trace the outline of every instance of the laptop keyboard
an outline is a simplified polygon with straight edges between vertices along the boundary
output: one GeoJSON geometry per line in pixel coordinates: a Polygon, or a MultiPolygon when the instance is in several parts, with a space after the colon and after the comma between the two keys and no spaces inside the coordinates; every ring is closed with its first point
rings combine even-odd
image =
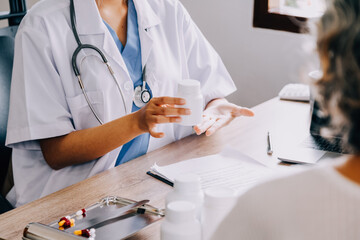
{"type": "Polygon", "coordinates": [[[303,141],[301,145],[305,147],[311,148],[319,150],[333,152],[340,153],[344,153],[344,152],[340,145],[340,141],[335,142],[337,143],[332,143],[325,139],[319,136],[312,136],[310,135],[303,141]]]}

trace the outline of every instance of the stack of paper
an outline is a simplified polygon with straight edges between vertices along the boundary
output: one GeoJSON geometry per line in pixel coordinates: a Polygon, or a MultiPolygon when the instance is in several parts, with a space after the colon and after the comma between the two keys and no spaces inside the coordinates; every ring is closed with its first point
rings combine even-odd
{"type": "Polygon", "coordinates": [[[272,170],[249,157],[236,150],[227,148],[218,154],[188,160],[166,166],[159,166],[155,164],[151,169],[153,173],[171,182],[174,182],[175,177],[182,174],[191,173],[198,174],[201,178],[202,188],[204,189],[217,186],[225,187],[229,187],[241,192],[253,186],[261,180],[269,176],[272,172],[272,170]]]}

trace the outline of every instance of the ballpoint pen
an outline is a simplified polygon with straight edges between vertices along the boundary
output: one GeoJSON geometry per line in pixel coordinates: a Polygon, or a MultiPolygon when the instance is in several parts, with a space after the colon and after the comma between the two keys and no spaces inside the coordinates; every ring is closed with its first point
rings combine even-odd
{"type": "Polygon", "coordinates": [[[268,155],[272,155],[273,154],[273,150],[271,140],[270,132],[268,130],[267,135],[267,153],[268,155]]]}
{"type": "Polygon", "coordinates": [[[162,182],[167,184],[171,186],[172,187],[174,186],[173,182],[171,182],[168,180],[158,175],[151,172],[152,171],[148,171],[145,173],[157,179],[158,180],[162,181],[162,182]]]}

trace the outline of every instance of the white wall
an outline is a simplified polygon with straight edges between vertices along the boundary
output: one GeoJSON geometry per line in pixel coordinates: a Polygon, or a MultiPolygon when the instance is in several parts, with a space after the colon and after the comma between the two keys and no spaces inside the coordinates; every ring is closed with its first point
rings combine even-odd
{"type": "MultiPolygon", "coordinates": [[[[238,87],[238,91],[230,96],[229,100],[235,103],[250,107],[276,96],[281,87],[287,83],[300,81],[300,75],[309,71],[303,67],[308,57],[304,52],[303,47],[304,43],[311,38],[305,35],[289,33],[278,31],[259,29],[252,28],[253,10],[253,0],[181,0],[190,13],[192,17],[204,34],[219,53],[238,87]]],[[[4,11],[8,5],[7,0],[0,0],[0,11],[4,11]]],[[[29,8],[39,0],[27,0],[29,8]]],[[[0,24],[5,24],[2,20],[0,24]]]]}
{"type": "Polygon", "coordinates": [[[231,95],[228,99],[235,103],[250,107],[276,96],[281,87],[287,83],[300,81],[300,75],[306,74],[312,66],[304,66],[304,63],[309,59],[309,55],[304,53],[304,45],[308,46],[310,37],[303,34],[298,34],[254,28],[252,26],[254,0],[181,0],[190,13],[192,17],[207,38],[218,52],[222,58],[238,88],[237,92],[231,95]]]}

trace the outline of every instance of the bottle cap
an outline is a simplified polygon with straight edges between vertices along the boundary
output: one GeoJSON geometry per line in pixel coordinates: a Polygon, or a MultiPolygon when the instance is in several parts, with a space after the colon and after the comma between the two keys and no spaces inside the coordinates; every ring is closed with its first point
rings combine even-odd
{"type": "Polygon", "coordinates": [[[200,178],[198,175],[189,173],[190,174],[183,174],[176,177],[175,176],[174,183],[174,187],[175,191],[184,193],[191,192],[197,192],[201,190],[201,185],[200,178]]]}
{"type": "Polygon", "coordinates": [[[236,191],[230,188],[224,187],[213,187],[206,189],[204,193],[205,195],[204,200],[204,204],[206,207],[217,208],[219,208],[228,207],[236,203],[237,198],[236,191]]]}
{"type": "Polygon", "coordinates": [[[195,96],[201,94],[200,87],[200,82],[196,80],[190,79],[184,79],[186,80],[181,80],[178,84],[178,96],[195,96]]]}
{"type": "Polygon", "coordinates": [[[166,212],[165,215],[167,220],[173,223],[185,223],[190,220],[195,219],[195,206],[193,203],[186,201],[175,201],[169,203],[166,208],[166,212]]]}

